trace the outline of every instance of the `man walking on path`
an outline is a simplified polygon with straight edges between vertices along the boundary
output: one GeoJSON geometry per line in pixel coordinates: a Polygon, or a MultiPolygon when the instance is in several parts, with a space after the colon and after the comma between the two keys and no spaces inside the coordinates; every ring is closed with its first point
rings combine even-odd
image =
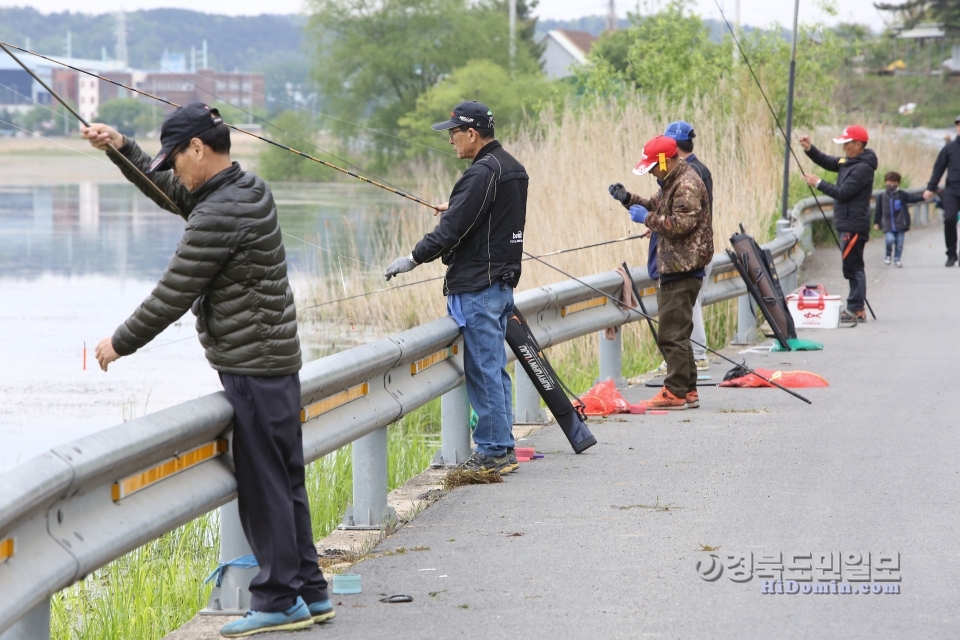
{"type": "MultiPolygon", "coordinates": [[[[300,418],[300,380],[301,356],[293,295],[288,282],[284,248],[273,197],[264,181],[230,160],[230,134],[215,108],[194,102],[171,113],[161,125],[161,152],[152,159],[134,142],[103,123],[81,128],[82,136],[103,151],[111,144],[143,171],[178,206],[187,225],[175,253],[155,289],[117,330],[98,344],[95,354],[104,372],[112,361],[136,352],[191,309],[197,317],[197,331],[209,363],[218,372],[234,414],[232,449],[237,481],[240,522],[261,570],[250,584],[251,610],[242,618],[224,626],[220,632],[229,638],[267,631],[301,629],[334,616],[313,540],[308,500],[304,484],[304,464],[300,418]]],[[[162,207],[164,203],[133,170],[114,159],[126,177],[162,207]]]]}
{"type": "Polygon", "coordinates": [[[799,141],[809,158],[822,168],[838,173],[836,184],[832,184],[812,174],[804,174],[806,183],[834,199],[833,218],[834,227],[840,234],[843,274],[848,281],[850,289],[846,309],[841,314],[841,321],[866,321],[865,301],[867,288],[863,256],[864,247],[869,238],[871,224],[870,207],[875,172],[878,165],[877,157],[871,149],[867,149],[868,133],[863,127],[853,125],[847,127],[839,137],[832,139],[835,143],[843,145],[845,157],[841,158],[827,155],[812,145],[809,136],[799,136],[799,141]]]}
{"type": "Polygon", "coordinates": [[[411,270],[420,264],[441,258],[447,269],[444,280],[448,311],[461,328],[464,340],[464,370],[467,393],[479,420],[473,434],[476,450],[461,467],[471,471],[508,473],[519,469],[514,450],[512,384],[506,369],[507,359],[504,343],[508,319],[513,310],[513,291],[520,279],[528,183],[528,176],[523,166],[501,147],[494,135],[494,118],[487,106],[475,101],[459,103],[446,121],[433,125],[434,130],[447,131],[459,158],[474,161],[455,185],[448,202],[436,207],[442,215],[437,226],[418,243],[410,256],[398,258],[386,269],[386,279],[411,270]]]}
{"type": "Polygon", "coordinates": [[[923,194],[924,199],[932,199],[939,191],[938,187],[941,177],[947,172],[945,185],[940,194],[944,212],[944,234],[947,257],[946,266],[950,267],[958,263],[958,246],[957,221],[960,210],[960,115],[954,121],[957,132],[957,136],[942,148],[935,163],[931,177],[923,194]]]}
{"type": "Polygon", "coordinates": [[[637,175],[652,174],[661,185],[660,191],[650,199],[627,193],[631,218],[658,234],[656,264],[659,275],[658,303],[659,313],[658,345],[667,363],[667,373],[662,390],[646,404],[648,408],[675,410],[700,407],[696,385],[697,371],[690,339],[693,328],[692,314],[705,274],[704,268],[712,261],[714,251],[712,221],[707,189],[695,170],[678,156],[677,141],[665,136],[657,136],[644,145],[641,159],[634,170],[637,175]]]}

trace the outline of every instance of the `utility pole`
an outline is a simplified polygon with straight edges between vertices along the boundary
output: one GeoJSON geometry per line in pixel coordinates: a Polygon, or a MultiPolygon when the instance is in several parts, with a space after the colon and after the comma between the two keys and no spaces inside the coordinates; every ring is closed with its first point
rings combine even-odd
{"type": "Polygon", "coordinates": [[[516,4],[517,0],[509,0],[509,51],[510,71],[512,76],[515,67],[516,47],[516,27],[517,13],[516,4]]]}
{"type": "Polygon", "coordinates": [[[72,33],[68,30],[64,43],[65,53],[66,58],[72,58],[72,33]]]}
{"type": "Polygon", "coordinates": [[[208,61],[208,55],[207,40],[203,38],[202,45],[202,58],[203,68],[209,68],[208,61]]]}
{"type": "Polygon", "coordinates": [[[796,54],[798,35],[798,22],[799,0],[795,0],[792,46],[791,60],[790,64],[786,121],[783,189],[782,196],[782,208],[781,215],[783,219],[788,219],[789,193],[790,153],[792,130],[792,122],[796,64],[796,54]]]}
{"type": "Polygon", "coordinates": [[[608,10],[606,20],[606,31],[612,31],[616,30],[617,26],[617,17],[615,4],[615,0],[609,0],[608,5],[608,10]]]}

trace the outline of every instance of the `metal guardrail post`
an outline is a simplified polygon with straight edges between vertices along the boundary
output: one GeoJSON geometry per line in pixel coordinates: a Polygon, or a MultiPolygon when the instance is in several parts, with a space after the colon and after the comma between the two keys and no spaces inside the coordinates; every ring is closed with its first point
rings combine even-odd
{"type": "Polygon", "coordinates": [[[48,598],[28,612],[12,626],[4,632],[0,633],[0,640],[37,640],[50,638],[50,599],[48,598]]]}
{"type": "Polygon", "coordinates": [[[540,396],[534,384],[520,365],[516,364],[514,380],[515,397],[514,402],[514,424],[543,424],[546,420],[546,413],[540,406],[540,396]]]}
{"type": "Polygon", "coordinates": [[[466,461],[471,454],[470,421],[470,405],[465,383],[441,396],[441,449],[433,462],[433,466],[454,466],[466,461]]]}
{"type": "Polygon", "coordinates": [[[233,500],[219,508],[220,534],[220,545],[219,562],[222,567],[221,582],[219,586],[214,585],[209,598],[207,607],[200,611],[201,614],[219,615],[242,614],[249,609],[250,601],[249,584],[259,571],[259,567],[247,569],[228,565],[232,561],[253,553],[243,531],[239,515],[237,500],[233,500]]]}
{"type": "Polygon", "coordinates": [[[757,319],[750,294],[746,293],[738,297],[738,320],[737,331],[734,337],[733,344],[742,345],[749,345],[757,343],[757,319]]]}
{"type": "Polygon", "coordinates": [[[391,520],[396,521],[397,517],[395,510],[387,505],[388,483],[388,455],[387,444],[388,440],[387,427],[382,427],[354,441],[353,446],[353,505],[348,507],[342,523],[338,528],[349,530],[362,530],[379,529],[391,520]]]}
{"type": "Polygon", "coordinates": [[[614,340],[608,340],[602,331],[599,334],[599,381],[610,379],[618,386],[622,386],[625,382],[622,373],[622,327],[617,331],[614,340]]]}
{"type": "MultiPolygon", "coordinates": [[[[781,287],[785,295],[788,294],[798,288],[799,276],[798,270],[785,276],[781,281],[781,287]]],[[[786,220],[778,220],[776,234],[777,238],[786,237],[793,237],[795,231],[791,226],[790,221],[786,220]]]]}

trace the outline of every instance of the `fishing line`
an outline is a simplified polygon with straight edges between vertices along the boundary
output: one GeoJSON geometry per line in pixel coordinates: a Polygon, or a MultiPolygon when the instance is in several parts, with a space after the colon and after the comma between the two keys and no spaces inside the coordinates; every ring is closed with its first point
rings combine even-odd
{"type": "MultiPolygon", "coordinates": [[[[457,158],[456,154],[409,139],[380,130],[365,126],[358,123],[343,119],[330,114],[292,103],[264,94],[250,90],[243,93],[259,96],[264,98],[268,101],[285,105],[297,110],[307,111],[307,112],[353,126],[363,130],[390,137],[409,144],[422,147],[430,151],[457,158]]],[[[201,78],[205,77],[193,72],[185,72],[187,75],[201,78]]]]}
{"type": "MultiPolygon", "coordinates": [[[[185,218],[180,209],[164,191],[152,181],[128,158],[117,150],[111,142],[107,142],[106,154],[114,156],[141,180],[165,203],[169,211],[173,212],[185,218]]],[[[0,47],[39,84],[67,110],[83,124],[88,127],[91,125],[68,103],[52,89],[32,70],[15,55],[4,43],[0,42],[0,47]]]]}
{"type": "MultiPolygon", "coordinates": [[[[347,314],[351,325],[351,330],[355,330],[355,328],[353,316],[350,303],[347,300],[346,305],[347,314]]],[[[340,258],[338,255],[338,263],[342,284],[344,291],[346,297],[347,291],[343,272],[342,263],[340,258]]]]}
{"type": "Polygon", "coordinates": [[[373,267],[381,271],[384,267],[380,265],[377,265],[344,255],[338,253],[329,249],[315,244],[286,232],[281,231],[282,234],[316,248],[320,250],[336,256],[339,258],[343,258],[365,265],[373,267]]]}
{"type": "MultiPolygon", "coordinates": [[[[299,308],[301,310],[306,310],[334,304],[358,298],[365,297],[385,292],[443,279],[446,276],[438,276],[395,286],[394,286],[354,295],[347,297],[323,302],[306,307],[299,308]]],[[[640,239],[647,236],[643,235],[628,236],[616,239],[575,247],[558,250],[536,256],[529,256],[521,259],[521,262],[539,258],[562,254],[635,239],[640,239]]]]}
{"type": "MultiPolygon", "coordinates": [[[[557,267],[546,262],[524,251],[527,256],[573,280],[614,302],[616,304],[635,313],[640,316],[652,322],[659,324],[658,320],[634,307],[630,306],[597,288],[590,285],[557,267]]],[[[813,404],[810,400],[770,379],[768,379],[745,365],[738,363],[713,349],[690,338],[690,343],[700,347],[736,366],[741,367],[750,373],[770,384],[809,404],[813,404]]]]}
{"type": "MultiPolygon", "coordinates": [[[[772,105],[765,92],[751,64],[738,39],[717,0],[714,1],[733,39],[768,107],[775,120],[777,126],[785,140],[787,148],[797,164],[802,174],[805,174],[803,166],[792,146],[792,142],[787,136],[772,105]]],[[[843,249],[839,240],[819,201],[819,198],[811,185],[807,184],[809,190],[812,195],[826,225],[839,250],[843,253],[843,249]]],[[[864,296],[864,301],[875,321],[876,316],[868,300],[864,296]]]]}
{"type": "MultiPolygon", "coordinates": [[[[362,181],[418,203],[428,208],[436,210],[436,206],[418,197],[408,193],[396,187],[387,185],[358,174],[332,163],[310,155],[278,142],[225,122],[227,126],[234,130],[285,150],[362,181]]],[[[114,85],[174,107],[180,107],[180,105],[142,90],[134,88],[117,81],[102,77],[96,74],[59,61],[55,59],[22,48],[17,46],[0,41],[0,46],[19,63],[26,68],[8,49],[13,48],[49,61],[97,79],[114,85]]],[[[80,119],[78,115],[70,107],[66,107],[76,116],[80,119]]],[[[122,161],[130,162],[121,153],[122,161]]],[[[180,79],[189,84],[194,84],[183,78],[180,79]]],[[[57,99],[62,103],[64,102],[57,95],[57,99]]],[[[38,81],[46,87],[44,83],[37,78],[38,81]]],[[[53,92],[48,90],[51,94],[56,96],[53,92]]],[[[234,107],[242,111],[239,107],[234,107]]],[[[363,169],[356,168],[361,171],[363,169]]],[[[251,114],[251,117],[256,117],[251,114]]]]}
{"type": "Polygon", "coordinates": [[[166,72],[175,76],[184,82],[222,102],[238,110],[252,118],[275,129],[280,132],[333,158],[357,170],[366,173],[387,185],[399,190],[397,186],[371,172],[351,163],[347,160],[339,157],[328,151],[314,144],[300,138],[272,123],[239,106],[227,101],[211,91],[202,87],[182,76],[178,73],[168,69],[158,62],[152,62],[166,72]]]}
{"type": "Polygon", "coordinates": [[[44,105],[39,103],[29,96],[21,93],[13,87],[0,83],[0,87],[30,101],[31,103],[48,111],[58,118],[62,118],[69,124],[70,120],[66,113],[61,113],[44,105]]]}
{"type": "Polygon", "coordinates": [[[97,157],[72,148],[62,143],[32,131],[25,129],[14,124],[0,119],[0,123],[8,125],[26,133],[40,138],[81,154],[101,162],[108,165],[115,166],[111,163],[103,160],[97,157]]]}

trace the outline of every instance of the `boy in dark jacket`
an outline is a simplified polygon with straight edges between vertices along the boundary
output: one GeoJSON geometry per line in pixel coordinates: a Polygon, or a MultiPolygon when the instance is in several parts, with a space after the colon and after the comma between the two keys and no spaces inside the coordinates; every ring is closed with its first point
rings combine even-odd
{"type": "Polygon", "coordinates": [[[863,257],[864,245],[868,241],[870,228],[870,200],[872,196],[874,174],[878,165],[877,157],[871,149],[867,149],[868,133],[863,127],[854,125],[846,128],[839,137],[832,139],[835,143],[843,145],[845,157],[828,156],[812,145],[808,136],[800,136],[799,141],[809,158],[822,168],[838,173],[836,184],[831,184],[814,175],[808,174],[803,176],[807,183],[834,199],[833,216],[834,226],[839,233],[842,256],[843,274],[850,286],[846,310],[840,315],[846,320],[866,321],[865,303],[866,299],[866,280],[863,257]]]}
{"type": "Polygon", "coordinates": [[[901,175],[896,172],[888,172],[885,176],[885,192],[876,199],[874,229],[885,231],[885,254],[884,263],[890,266],[892,257],[897,268],[902,268],[901,258],[906,231],[910,228],[911,220],[908,208],[909,204],[919,202],[924,199],[922,193],[912,194],[900,189],[901,175]]]}

